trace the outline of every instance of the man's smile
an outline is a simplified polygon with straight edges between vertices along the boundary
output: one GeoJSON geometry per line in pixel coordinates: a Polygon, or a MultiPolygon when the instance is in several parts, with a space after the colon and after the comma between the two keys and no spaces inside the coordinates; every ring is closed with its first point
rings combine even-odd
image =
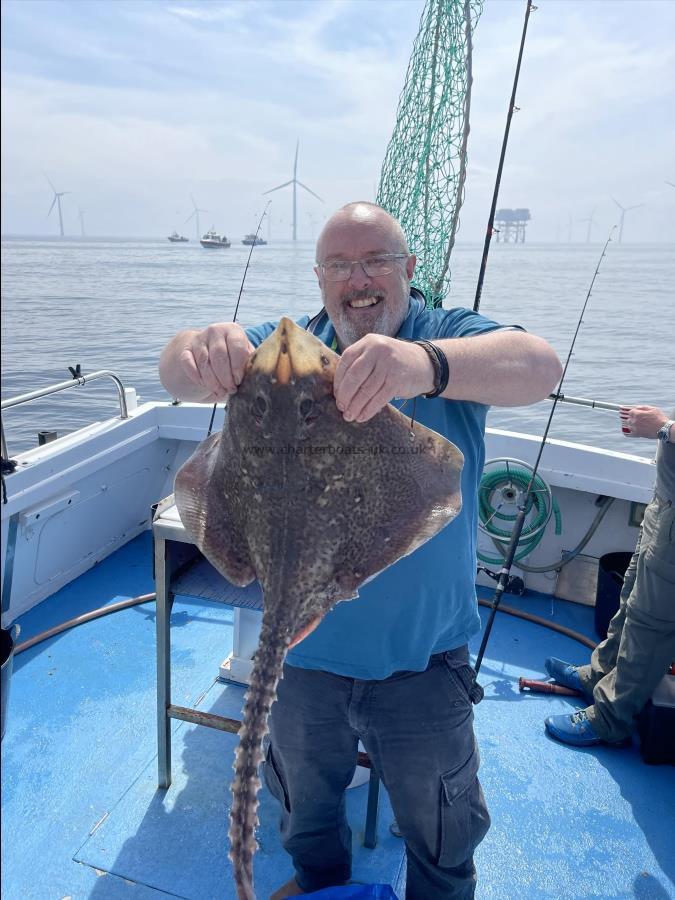
{"type": "Polygon", "coordinates": [[[348,301],[347,305],[353,309],[360,309],[368,307],[373,306],[381,302],[381,298],[377,297],[368,297],[370,298],[358,299],[348,301]]]}

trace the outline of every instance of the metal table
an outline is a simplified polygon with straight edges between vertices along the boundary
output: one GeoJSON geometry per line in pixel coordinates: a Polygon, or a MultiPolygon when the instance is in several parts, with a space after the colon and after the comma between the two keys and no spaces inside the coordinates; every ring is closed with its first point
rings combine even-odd
{"type": "MultiPolygon", "coordinates": [[[[235,628],[235,641],[239,642],[234,655],[238,663],[238,680],[245,681],[251,665],[245,656],[252,656],[257,640],[257,624],[262,607],[262,592],[257,582],[245,588],[236,587],[226,580],[201,554],[186,533],[172,495],[158,503],[153,519],[154,567],[156,594],[158,786],[167,789],[171,783],[171,719],[177,719],[237,734],[241,721],[171,703],[170,615],[174,596],[178,594],[193,598],[219,602],[232,606],[243,621],[242,636],[236,637],[239,629],[235,628]]],[[[369,848],[376,847],[379,788],[379,779],[365,753],[358,753],[358,764],[370,769],[364,845],[369,848]]]]}

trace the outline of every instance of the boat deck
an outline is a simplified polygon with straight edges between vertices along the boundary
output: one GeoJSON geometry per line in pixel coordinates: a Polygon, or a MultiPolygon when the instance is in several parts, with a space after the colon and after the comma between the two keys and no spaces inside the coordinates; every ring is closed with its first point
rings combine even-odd
{"type": "MultiPolygon", "coordinates": [[[[2,891],[7,900],[180,897],[195,900],[227,900],[234,897],[227,856],[229,789],[236,736],[173,720],[173,783],[167,791],[157,789],[154,606],[150,602],[64,632],[15,657],[6,735],[2,743],[2,891]]],[[[587,659],[587,649],[567,637],[508,616],[498,616],[480,675],[487,696],[476,709],[476,727],[482,754],[481,779],[494,824],[476,854],[479,882],[477,897],[498,900],[526,898],[634,898],[660,900],[674,897],[675,774],[672,767],[644,765],[637,744],[622,750],[603,747],[575,751],[546,737],[543,717],[573,707],[567,698],[518,693],[518,676],[543,677],[543,658],[552,654],[578,663],[587,659]]],[[[172,613],[173,702],[234,717],[239,717],[245,689],[217,681],[218,667],[232,647],[232,610],[224,605],[178,597],[172,613]]],[[[151,534],[147,531],[21,618],[21,641],[84,611],[153,590],[151,534]]],[[[348,810],[354,836],[354,880],[390,883],[399,897],[404,897],[405,871],[403,843],[388,832],[392,814],[384,790],[381,795],[377,849],[361,847],[367,790],[366,784],[348,791],[348,810]]],[[[261,900],[291,875],[291,864],[278,843],[275,802],[261,790],[259,849],[255,862],[257,894],[261,900]]],[[[591,608],[531,595],[506,601],[593,636],[591,608]]]]}

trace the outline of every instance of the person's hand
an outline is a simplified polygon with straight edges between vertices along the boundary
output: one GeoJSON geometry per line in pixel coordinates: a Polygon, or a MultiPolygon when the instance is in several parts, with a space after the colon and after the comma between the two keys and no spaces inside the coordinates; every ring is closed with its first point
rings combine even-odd
{"type": "Polygon", "coordinates": [[[347,421],[365,422],[371,418],[395,397],[410,398],[433,390],[434,380],[434,368],[427,353],[420,345],[375,334],[368,334],[345,349],[337,365],[334,381],[334,393],[337,405],[347,421]]]}
{"type": "Polygon", "coordinates": [[[190,381],[207,389],[210,393],[209,401],[225,400],[236,391],[242,379],[247,361],[254,348],[243,329],[237,323],[217,323],[211,325],[194,335],[189,343],[180,353],[179,364],[181,370],[190,381]]]}
{"type": "Polygon", "coordinates": [[[656,407],[642,405],[630,407],[621,407],[619,414],[621,422],[622,433],[628,438],[656,438],[658,430],[668,419],[666,413],[656,407]]]}

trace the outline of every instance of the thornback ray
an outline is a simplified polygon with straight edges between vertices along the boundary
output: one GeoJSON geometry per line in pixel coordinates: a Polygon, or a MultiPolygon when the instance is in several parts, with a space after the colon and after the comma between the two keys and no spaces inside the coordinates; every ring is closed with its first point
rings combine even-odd
{"type": "Polygon", "coordinates": [[[207,438],[177,473],[175,487],[176,504],[186,530],[215,568],[232,583],[243,586],[258,578],[263,592],[263,619],[235,757],[230,839],[235,883],[239,900],[255,900],[252,877],[262,743],[287,650],[296,636],[308,634],[339,601],[356,598],[360,586],[435,535],[460,512],[463,455],[451,442],[420,424],[413,425],[390,404],[366,423],[346,422],[334,402],[333,379],[339,356],[285,317],[275,330],[251,355],[237,393],[230,398],[222,431],[207,438]]]}

